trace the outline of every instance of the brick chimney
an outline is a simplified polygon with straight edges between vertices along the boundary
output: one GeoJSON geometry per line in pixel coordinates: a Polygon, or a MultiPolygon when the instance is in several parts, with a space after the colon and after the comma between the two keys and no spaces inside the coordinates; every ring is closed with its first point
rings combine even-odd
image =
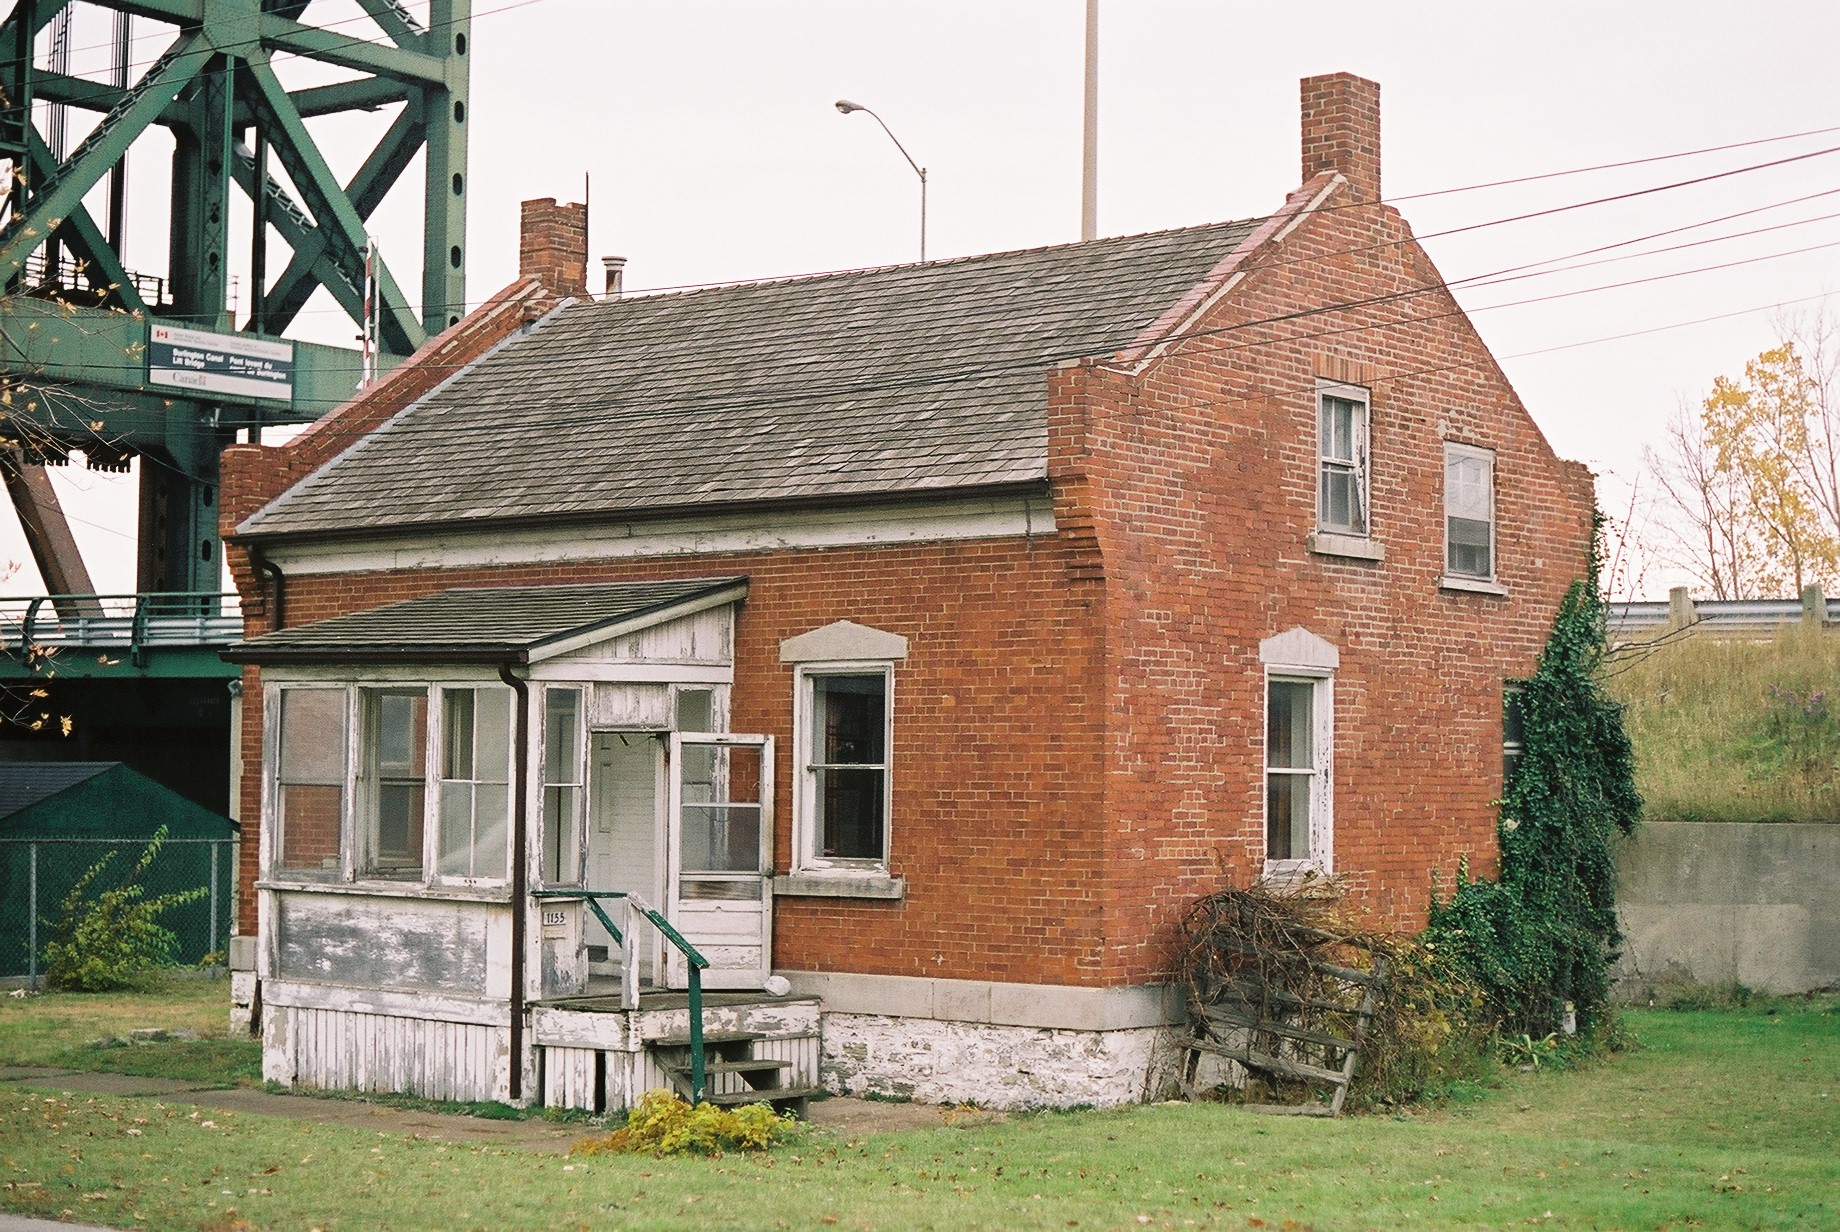
{"type": "Polygon", "coordinates": [[[580,203],[558,204],[554,197],[521,202],[519,276],[536,278],[547,291],[563,296],[587,298],[587,207],[580,203]]]}
{"type": "Polygon", "coordinates": [[[1304,78],[1301,83],[1302,169],[1304,182],[1326,170],[1339,171],[1347,180],[1356,199],[1372,203],[1381,199],[1379,84],[1345,72],[1304,78]]]}

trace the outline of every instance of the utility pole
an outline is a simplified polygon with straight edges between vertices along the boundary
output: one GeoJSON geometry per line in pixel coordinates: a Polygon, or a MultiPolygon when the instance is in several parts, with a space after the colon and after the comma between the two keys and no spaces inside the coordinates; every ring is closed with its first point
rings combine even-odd
{"type": "Polygon", "coordinates": [[[1097,159],[1098,129],[1098,0],[1086,0],[1085,13],[1084,121],[1081,240],[1089,241],[1097,237],[1098,168],[1097,159]]]}

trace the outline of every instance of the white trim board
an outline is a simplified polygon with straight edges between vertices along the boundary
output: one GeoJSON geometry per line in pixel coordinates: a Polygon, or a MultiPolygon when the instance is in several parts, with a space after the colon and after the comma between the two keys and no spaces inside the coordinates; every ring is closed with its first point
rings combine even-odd
{"type": "Polygon", "coordinates": [[[1056,530],[1049,498],[1012,496],[948,500],[758,514],[724,514],[666,520],[484,530],[445,527],[339,542],[278,542],[264,545],[265,556],[293,576],[419,569],[460,568],[896,544],[1052,535],[1056,530]]]}

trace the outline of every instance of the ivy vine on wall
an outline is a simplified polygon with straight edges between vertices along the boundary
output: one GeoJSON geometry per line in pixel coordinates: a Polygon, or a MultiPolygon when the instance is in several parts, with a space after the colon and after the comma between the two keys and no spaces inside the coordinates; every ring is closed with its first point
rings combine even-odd
{"type": "Polygon", "coordinates": [[[1533,677],[1522,684],[1517,699],[1525,732],[1524,750],[1506,785],[1499,823],[1500,874],[1494,882],[1460,876],[1454,896],[1433,906],[1426,938],[1472,973],[1499,1014],[1503,1032],[1542,1037],[1561,1030],[1567,1002],[1576,1007],[1580,1030],[1588,1032],[1605,1020],[1609,991],[1609,967],[1621,938],[1615,911],[1614,841],[1635,828],[1643,804],[1634,782],[1634,755],[1622,721],[1622,709],[1601,687],[1599,671],[1605,655],[1605,607],[1594,567],[1589,577],[1571,585],[1533,677]]]}

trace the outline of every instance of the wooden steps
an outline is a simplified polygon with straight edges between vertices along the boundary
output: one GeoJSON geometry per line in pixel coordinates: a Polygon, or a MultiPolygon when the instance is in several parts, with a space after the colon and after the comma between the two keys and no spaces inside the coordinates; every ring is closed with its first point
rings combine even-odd
{"type": "MultiPolygon", "coordinates": [[[[705,1102],[728,1107],[767,1102],[777,1111],[804,1118],[810,1097],[823,1089],[815,1086],[785,1086],[786,1072],[794,1068],[793,1061],[754,1056],[755,1043],[766,1040],[765,1034],[750,1031],[713,1031],[703,1034],[705,1102]]],[[[689,1035],[667,1035],[645,1040],[646,1049],[677,1091],[686,1100],[693,1098],[693,1065],[689,1035]]]]}

